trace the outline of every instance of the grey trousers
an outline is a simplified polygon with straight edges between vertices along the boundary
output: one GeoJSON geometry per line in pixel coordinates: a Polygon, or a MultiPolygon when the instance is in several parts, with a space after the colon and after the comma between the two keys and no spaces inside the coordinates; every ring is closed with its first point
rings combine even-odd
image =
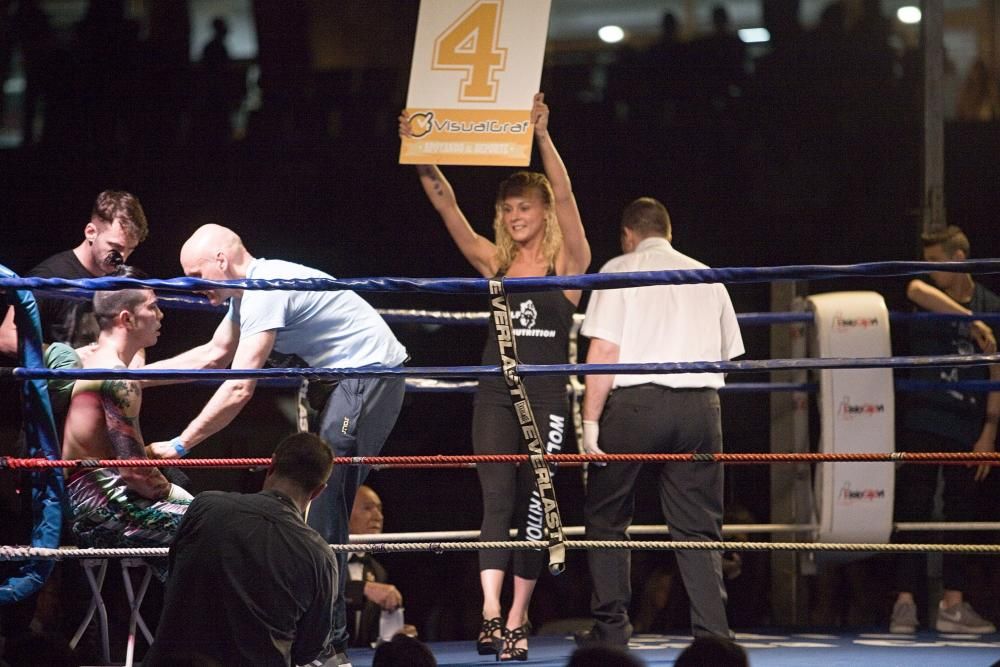
{"type": "MultiPolygon", "coordinates": [[[[378,456],[394,425],[402,404],[405,390],[405,379],[401,376],[394,377],[349,379],[342,380],[334,390],[320,416],[319,434],[332,448],[335,456],[378,456]]],[[[347,543],[349,534],[348,524],[357,489],[364,483],[370,467],[357,465],[335,465],[326,489],[312,502],[307,522],[330,543],[340,544],[347,543]]],[[[346,645],[347,639],[346,606],[344,594],[347,580],[347,553],[337,553],[339,587],[334,612],[334,624],[331,640],[334,645],[346,645]]]]}
{"type": "MultiPolygon", "coordinates": [[[[710,389],[674,390],[654,384],[617,389],[609,396],[600,424],[599,446],[607,454],[642,453],[718,453],[723,449],[718,392],[710,389]]],[[[719,463],[664,463],[659,478],[659,500],[673,539],[685,541],[720,541],[723,510],[723,469],[719,463]]],[[[610,463],[603,467],[589,466],[585,511],[587,540],[625,540],[634,514],[635,499],[634,486],[643,463],[610,463]]],[[[629,550],[589,550],[588,561],[593,584],[591,608],[595,623],[595,636],[614,643],[626,643],[633,632],[628,613],[631,594],[629,550]]],[[[720,552],[676,551],[678,568],[690,600],[692,634],[731,637],[725,610],[726,593],[722,575],[720,552]]]]}

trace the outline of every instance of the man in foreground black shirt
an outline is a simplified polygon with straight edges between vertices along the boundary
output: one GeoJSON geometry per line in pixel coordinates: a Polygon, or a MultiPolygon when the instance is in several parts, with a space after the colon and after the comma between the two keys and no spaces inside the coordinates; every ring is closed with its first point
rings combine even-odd
{"type": "Polygon", "coordinates": [[[332,468],[332,451],[319,437],[308,433],[297,433],[283,440],[276,449],[261,493],[246,494],[211,491],[199,494],[190,506],[171,547],[164,606],[154,643],[142,664],[147,667],[169,666],[182,659],[208,658],[226,666],[285,667],[304,664],[314,659],[328,643],[338,576],[335,556],[320,535],[305,523],[304,516],[311,501],[324,489],[332,468]]]}

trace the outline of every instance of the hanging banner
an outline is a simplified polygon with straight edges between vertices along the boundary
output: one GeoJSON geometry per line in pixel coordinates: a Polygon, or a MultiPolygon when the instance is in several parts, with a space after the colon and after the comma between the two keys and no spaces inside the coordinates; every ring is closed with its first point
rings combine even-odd
{"type": "Polygon", "coordinates": [[[428,164],[506,166],[527,166],[530,161],[533,134],[530,116],[533,95],[539,90],[546,41],[551,0],[421,0],[405,114],[411,120],[412,138],[402,137],[400,164],[428,164]]]}

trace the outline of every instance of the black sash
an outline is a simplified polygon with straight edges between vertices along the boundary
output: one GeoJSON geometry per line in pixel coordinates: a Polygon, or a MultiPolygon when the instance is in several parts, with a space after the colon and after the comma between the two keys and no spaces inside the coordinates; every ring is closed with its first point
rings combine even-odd
{"type": "Polygon", "coordinates": [[[515,370],[519,362],[511,324],[511,316],[502,279],[490,279],[489,284],[495,337],[498,345],[501,367],[513,406],[521,427],[521,435],[526,444],[534,474],[536,487],[544,512],[544,530],[549,543],[549,569],[552,574],[559,574],[565,570],[565,550],[563,530],[550,469],[543,456],[545,451],[529,400],[520,377],[515,370]]]}

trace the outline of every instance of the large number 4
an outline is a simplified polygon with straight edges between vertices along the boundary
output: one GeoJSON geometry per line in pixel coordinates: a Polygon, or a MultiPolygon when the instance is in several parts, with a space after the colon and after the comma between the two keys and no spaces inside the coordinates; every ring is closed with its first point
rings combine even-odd
{"type": "Polygon", "coordinates": [[[507,49],[498,47],[503,0],[479,0],[436,38],[432,69],[462,70],[467,74],[460,83],[459,102],[495,102],[498,90],[498,83],[495,79],[497,72],[503,71],[506,63],[507,49]]]}

